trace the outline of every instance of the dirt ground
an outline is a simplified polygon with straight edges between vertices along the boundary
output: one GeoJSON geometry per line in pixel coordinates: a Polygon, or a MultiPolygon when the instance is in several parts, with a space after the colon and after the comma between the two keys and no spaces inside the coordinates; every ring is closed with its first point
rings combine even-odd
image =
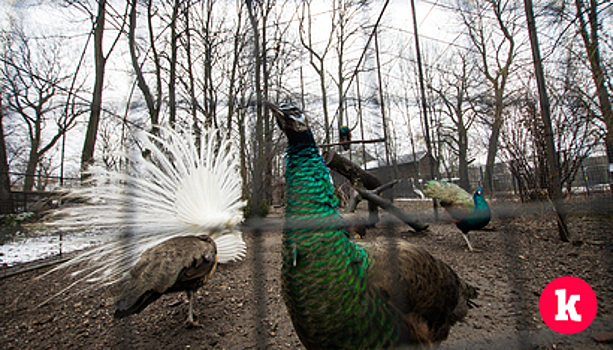
{"type": "MultiPolygon", "coordinates": [[[[430,231],[415,235],[406,226],[386,217],[378,228],[368,231],[367,240],[383,234],[397,236],[424,247],[432,254],[448,263],[463,278],[479,288],[478,308],[471,309],[465,322],[455,326],[441,349],[604,349],[613,348],[613,204],[611,197],[603,197],[596,201],[574,200],[570,209],[569,225],[574,243],[560,243],[551,210],[547,205],[525,205],[509,202],[492,202],[494,217],[487,229],[470,233],[470,239],[477,251],[470,253],[456,227],[441,213],[442,221],[434,224],[431,208],[400,203],[410,212],[430,224],[430,231]],[[540,317],[538,309],[539,295],[548,282],[565,274],[580,277],[591,285],[598,297],[598,312],[595,320],[587,330],[575,335],[562,335],[549,330],[540,317]]],[[[140,314],[119,320],[112,319],[110,309],[116,290],[109,287],[52,299],[46,305],[38,306],[70,283],[70,278],[61,273],[36,279],[50,268],[43,268],[0,279],[0,348],[5,349],[261,349],[303,349],[290,321],[280,294],[280,273],[281,231],[277,228],[260,233],[245,232],[250,253],[242,262],[220,265],[215,275],[197,294],[196,315],[201,328],[187,328],[184,322],[187,316],[187,300],[184,293],[164,296],[140,314]]]]}

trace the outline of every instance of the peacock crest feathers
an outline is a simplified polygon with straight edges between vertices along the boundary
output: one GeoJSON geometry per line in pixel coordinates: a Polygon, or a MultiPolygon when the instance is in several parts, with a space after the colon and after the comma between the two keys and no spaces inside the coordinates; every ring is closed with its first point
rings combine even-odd
{"type": "Polygon", "coordinates": [[[76,273],[79,278],[75,284],[81,282],[96,282],[97,286],[113,284],[125,278],[140,256],[146,250],[174,237],[190,235],[207,235],[216,242],[218,262],[224,263],[242,259],[246,253],[246,245],[237,226],[242,221],[241,178],[233,144],[228,140],[220,140],[216,129],[207,129],[198,134],[187,128],[174,129],[163,126],[158,128],[158,133],[140,132],[134,135],[138,148],[122,156],[130,167],[128,171],[107,170],[99,166],[92,167],[88,181],[80,187],[73,190],[66,196],[85,203],[65,207],[56,212],[48,224],[55,227],[78,229],[86,228],[101,230],[106,242],[57,267],[54,271],[84,262],[86,267],[80,267],[76,273]]]}

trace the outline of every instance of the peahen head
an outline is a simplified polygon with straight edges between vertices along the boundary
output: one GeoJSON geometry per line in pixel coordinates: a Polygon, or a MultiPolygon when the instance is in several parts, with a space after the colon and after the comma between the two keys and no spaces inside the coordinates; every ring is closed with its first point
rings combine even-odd
{"type": "Polygon", "coordinates": [[[280,128],[285,134],[291,147],[300,145],[307,146],[314,146],[315,142],[313,135],[308,125],[308,121],[302,111],[298,108],[294,106],[278,106],[270,102],[265,101],[266,106],[268,107],[275,117],[280,128]]]}

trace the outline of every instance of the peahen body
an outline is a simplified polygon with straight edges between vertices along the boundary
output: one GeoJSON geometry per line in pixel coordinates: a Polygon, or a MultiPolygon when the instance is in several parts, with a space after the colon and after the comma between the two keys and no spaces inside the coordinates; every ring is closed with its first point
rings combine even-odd
{"type": "Polygon", "coordinates": [[[186,291],[189,300],[188,325],[198,325],[194,320],[193,312],[194,294],[213,274],[217,265],[217,252],[215,243],[209,236],[179,236],[167,240],[143,252],[137,263],[130,271],[130,278],[126,279],[122,294],[117,298],[114,317],[121,318],[140,312],[164,294],[176,292],[186,291]]]}
{"type": "Polygon", "coordinates": [[[478,230],[486,226],[491,219],[491,212],[483,194],[483,189],[479,186],[473,196],[455,184],[444,181],[430,181],[426,184],[424,192],[427,196],[437,199],[451,217],[458,228],[462,231],[462,235],[466,242],[470,250],[474,250],[468,239],[467,235],[470,230],[478,230]]]}
{"type": "Polygon", "coordinates": [[[356,349],[386,348],[406,344],[428,344],[446,339],[452,325],[466,316],[471,298],[476,298],[476,289],[461,280],[447,264],[435,258],[423,249],[400,239],[391,239],[358,245],[348,239],[343,229],[328,171],[316,145],[304,115],[296,108],[281,108],[268,103],[288,141],[286,160],[286,224],[283,237],[282,287],[284,299],[296,331],[307,349],[331,349],[335,348],[356,349]]]}
{"type": "Polygon", "coordinates": [[[174,130],[167,127],[159,127],[157,134],[143,132],[136,135],[136,144],[141,148],[130,153],[125,159],[130,166],[128,172],[93,168],[87,184],[70,192],[69,196],[77,200],[79,204],[66,207],[57,212],[50,224],[62,228],[94,229],[104,235],[105,243],[80,255],[57,268],[54,271],[78,265],[74,284],[85,283],[91,288],[119,283],[123,288],[115,303],[115,317],[124,317],[141,311],[163,294],[184,291],[188,293],[189,305],[188,323],[194,324],[193,309],[193,294],[214,272],[216,265],[242,259],[246,251],[246,245],[237,226],[242,220],[241,182],[230,141],[218,140],[216,129],[205,130],[198,135],[187,129],[174,130]]]}

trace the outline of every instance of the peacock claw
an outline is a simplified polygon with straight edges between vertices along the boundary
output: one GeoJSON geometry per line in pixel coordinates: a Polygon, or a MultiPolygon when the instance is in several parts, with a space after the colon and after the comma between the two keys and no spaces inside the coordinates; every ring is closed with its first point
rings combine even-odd
{"type": "Polygon", "coordinates": [[[199,328],[203,328],[203,326],[199,323],[196,321],[190,320],[186,320],[185,325],[186,323],[186,328],[191,329],[199,328]]]}

